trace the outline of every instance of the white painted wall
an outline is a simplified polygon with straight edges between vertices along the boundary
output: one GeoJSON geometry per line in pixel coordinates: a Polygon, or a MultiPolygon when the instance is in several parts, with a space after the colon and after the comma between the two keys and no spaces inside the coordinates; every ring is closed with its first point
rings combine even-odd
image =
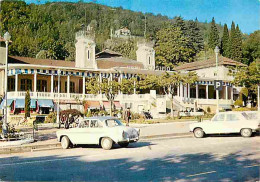
{"type": "Polygon", "coordinates": [[[150,46],[145,43],[141,43],[139,44],[138,45],[138,50],[136,51],[137,61],[143,63],[145,69],[147,69],[154,70],[155,68],[155,52],[153,48],[153,47],[150,46]]]}
{"type": "Polygon", "coordinates": [[[229,81],[233,80],[233,77],[228,75],[229,73],[229,69],[222,65],[218,67],[218,70],[216,70],[216,67],[203,68],[203,69],[196,70],[196,72],[200,78],[206,77],[204,78],[210,78],[217,79],[217,75],[215,74],[217,71],[218,75],[218,78],[221,80],[231,80],[229,81]]]}

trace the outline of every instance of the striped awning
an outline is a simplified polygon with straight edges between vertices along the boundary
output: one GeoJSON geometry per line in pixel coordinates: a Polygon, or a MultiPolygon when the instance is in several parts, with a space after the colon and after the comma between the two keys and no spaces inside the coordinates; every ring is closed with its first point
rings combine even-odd
{"type": "Polygon", "coordinates": [[[121,109],[122,107],[122,106],[119,101],[114,101],[115,108],[117,109],[121,109]]]}
{"type": "MultiPolygon", "coordinates": [[[[0,109],[3,109],[5,104],[5,99],[3,99],[0,105],[0,109]]],[[[12,103],[14,99],[7,99],[7,104],[9,107],[12,103]]]]}
{"type": "MultiPolygon", "coordinates": [[[[20,109],[25,107],[25,99],[16,99],[15,102],[15,108],[20,109]]],[[[31,99],[30,102],[30,107],[31,109],[35,109],[36,107],[36,99],[31,99]]]]}
{"type": "Polygon", "coordinates": [[[39,107],[44,107],[53,108],[54,106],[53,101],[49,99],[38,99],[38,103],[39,107]]]}
{"type": "Polygon", "coordinates": [[[100,105],[99,101],[87,101],[85,107],[87,109],[100,109],[100,105]]]}

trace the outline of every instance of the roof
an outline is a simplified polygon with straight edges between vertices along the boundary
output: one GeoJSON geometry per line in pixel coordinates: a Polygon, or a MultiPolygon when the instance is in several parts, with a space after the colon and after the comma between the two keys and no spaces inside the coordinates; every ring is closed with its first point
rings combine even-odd
{"type": "Polygon", "coordinates": [[[120,72],[132,74],[136,74],[151,75],[160,75],[165,74],[165,71],[158,70],[154,70],[140,69],[123,68],[122,68],[113,68],[118,72],[120,72]]]}
{"type": "Polygon", "coordinates": [[[134,61],[136,60],[131,60],[127,58],[123,57],[114,57],[110,58],[102,58],[96,59],[97,63],[97,67],[100,69],[106,69],[118,67],[135,67],[140,69],[144,68],[143,64],[140,62],[134,61]]]}
{"type": "Polygon", "coordinates": [[[109,57],[121,57],[122,55],[123,54],[107,49],[105,50],[104,50],[96,54],[96,58],[101,58],[105,56],[107,57],[109,54],[109,57]]]}
{"type": "Polygon", "coordinates": [[[0,36],[0,42],[5,42],[4,38],[0,36]]]}
{"type": "MultiPolygon", "coordinates": [[[[194,70],[205,68],[211,67],[215,67],[216,65],[216,59],[214,58],[213,58],[206,60],[202,61],[198,61],[190,63],[187,63],[180,66],[175,67],[174,69],[177,70],[185,70],[189,71],[194,70]]],[[[220,55],[218,64],[220,65],[229,66],[246,66],[245,64],[241,63],[225,57],[221,56],[220,55]]]]}
{"type": "Polygon", "coordinates": [[[75,67],[75,62],[66,61],[60,60],[42,59],[33,58],[27,57],[11,56],[9,56],[8,63],[11,64],[32,64],[39,65],[54,66],[71,67],[75,67]]]}

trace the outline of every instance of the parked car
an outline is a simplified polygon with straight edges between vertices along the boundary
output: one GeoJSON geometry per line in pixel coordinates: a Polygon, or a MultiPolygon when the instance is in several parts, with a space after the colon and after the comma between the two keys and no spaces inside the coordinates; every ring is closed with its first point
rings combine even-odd
{"type": "Polygon", "coordinates": [[[127,147],[129,143],[136,142],[139,140],[140,130],[135,128],[127,127],[122,124],[118,118],[111,117],[107,117],[103,116],[104,117],[91,117],[83,119],[79,121],[79,125],[75,128],[71,128],[66,130],[61,130],[56,132],[57,138],[59,142],[61,142],[62,148],[66,149],[76,144],[95,144],[100,145],[103,149],[107,150],[111,149],[114,143],[118,144],[122,147],[127,147]]]}
{"type": "Polygon", "coordinates": [[[222,134],[235,133],[239,133],[244,137],[248,137],[252,136],[252,133],[255,132],[260,129],[260,122],[259,118],[257,119],[253,119],[248,116],[245,112],[220,112],[215,115],[210,121],[206,121],[197,123],[190,124],[190,131],[193,132],[195,137],[197,138],[201,138],[205,136],[207,134],[222,134]]]}

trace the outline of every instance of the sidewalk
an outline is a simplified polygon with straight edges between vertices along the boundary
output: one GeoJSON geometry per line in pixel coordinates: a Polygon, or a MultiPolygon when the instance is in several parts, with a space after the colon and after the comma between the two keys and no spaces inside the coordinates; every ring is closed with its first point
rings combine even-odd
{"type": "MultiPolygon", "coordinates": [[[[61,130],[57,128],[53,128],[47,125],[45,126],[41,126],[37,132],[36,131],[35,139],[37,142],[22,145],[18,146],[0,147],[0,154],[7,154],[14,153],[35,151],[44,150],[48,150],[57,149],[61,148],[60,143],[57,141],[56,136],[56,131],[61,130]]],[[[145,139],[163,137],[172,137],[177,136],[177,137],[190,135],[189,130],[189,124],[194,122],[174,122],[173,123],[169,123],[147,124],[131,124],[130,122],[130,127],[140,128],[141,131],[140,136],[140,140],[145,139]]],[[[32,128],[24,128],[26,129],[21,129],[22,131],[32,133],[32,128]]]]}

